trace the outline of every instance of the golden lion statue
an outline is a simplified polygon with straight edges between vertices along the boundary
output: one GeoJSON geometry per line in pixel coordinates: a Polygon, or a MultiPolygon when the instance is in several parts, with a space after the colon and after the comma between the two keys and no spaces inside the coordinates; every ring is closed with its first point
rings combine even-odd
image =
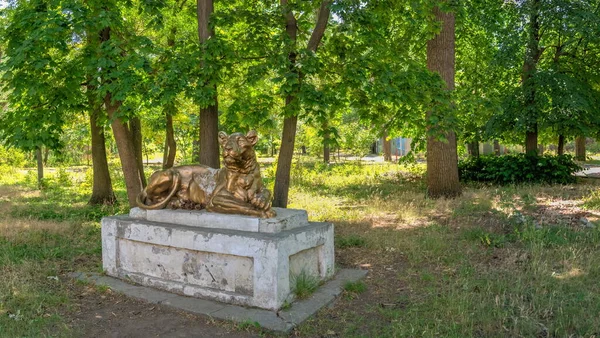
{"type": "Polygon", "coordinates": [[[224,168],[216,169],[203,165],[190,165],[180,166],[156,172],[151,175],[147,187],[137,196],[137,204],[140,208],[153,210],[167,207],[175,209],[206,209],[212,212],[249,215],[265,218],[273,217],[277,214],[271,208],[271,192],[264,188],[254,149],[258,137],[255,131],[250,131],[245,135],[241,133],[235,133],[228,135],[221,131],[218,136],[223,153],[224,168]]]}

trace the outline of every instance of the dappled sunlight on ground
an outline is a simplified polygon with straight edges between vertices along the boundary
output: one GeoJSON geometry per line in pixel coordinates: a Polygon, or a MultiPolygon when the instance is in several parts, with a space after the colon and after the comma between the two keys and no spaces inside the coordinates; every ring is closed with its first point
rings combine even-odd
{"type": "Polygon", "coordinates": [[[553,272],[551,277],[562,280],[577,277],[583,276],[585,274],[581,269],[577,268],[572,268],[572,269],[566,272],[562,273],[557,273],[553,272]]]}
{"type": "Polygon", "coordinates": [[[65,233],[74,226],[69,222],[46,221],[30,219],[16,218],[6,216],[1,218],[0,219],[0,235],[9,239],[14,239],[20,234],[26,231],[31,231],[42,230],[54,233],[65,233]]]}

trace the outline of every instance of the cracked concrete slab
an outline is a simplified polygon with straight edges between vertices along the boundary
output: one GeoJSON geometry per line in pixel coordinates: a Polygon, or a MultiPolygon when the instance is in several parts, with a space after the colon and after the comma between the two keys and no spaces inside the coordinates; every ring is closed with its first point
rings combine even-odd
{"type": "Polygon", "coordinates": [[[346,282],[355,282],[365,277],[367,270],[340,269],[333,278],[320,287],[316,292],[306,299],[293,302],[290,307],[277,312],[256,308],[249,308],[202,299],[188,297],[170,293],[147,287],[127,283],[119,279],[95,273],[72,273],[71,277],[83,281],[106,286],[116,292],[152,303],[161,304],[197,314],[209,316],[217,319],[230,320],[236,322],[245,322],[258,323],[262,328],[280,332],[287,332],[307,319],[323,307],[332,303],[342,292],[346,282]]]}

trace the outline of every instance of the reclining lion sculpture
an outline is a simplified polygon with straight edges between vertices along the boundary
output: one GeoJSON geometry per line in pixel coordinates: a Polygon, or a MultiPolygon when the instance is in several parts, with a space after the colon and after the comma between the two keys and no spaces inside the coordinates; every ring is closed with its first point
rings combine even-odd
{"type": "Polygon", "coordinates": [[[277,214],[271,208],[271,193],[263,185],[261,176],[254,149],[258,137],[255,131],[250,131],[245,135],[241,133],[235,133],[228,135],[221,131],[218,136],[223,153],[224,168],[216,169],[203,165],[186,165],[155,172],[151,175],[147,187],[137,196],[137,205],[141,208],[151,210],[167,208],[180,209],[201,209],[205,208],[209,211],[214,212],[233,214],[241,214],[266,218],[273,217],[277,214]]]}

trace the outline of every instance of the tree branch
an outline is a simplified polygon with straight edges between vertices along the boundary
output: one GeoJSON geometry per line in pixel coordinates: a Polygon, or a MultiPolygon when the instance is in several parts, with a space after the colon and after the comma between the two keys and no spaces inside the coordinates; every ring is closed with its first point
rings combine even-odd
{"type": "Polygon", "coordinates": [[[307,49],[311,50],[315,53],[321,40],[324,35],[325,30],[329,19],[330,11],[330,0],[323,0],[320,7],[316,23],[307,46],[307,49]]]}

